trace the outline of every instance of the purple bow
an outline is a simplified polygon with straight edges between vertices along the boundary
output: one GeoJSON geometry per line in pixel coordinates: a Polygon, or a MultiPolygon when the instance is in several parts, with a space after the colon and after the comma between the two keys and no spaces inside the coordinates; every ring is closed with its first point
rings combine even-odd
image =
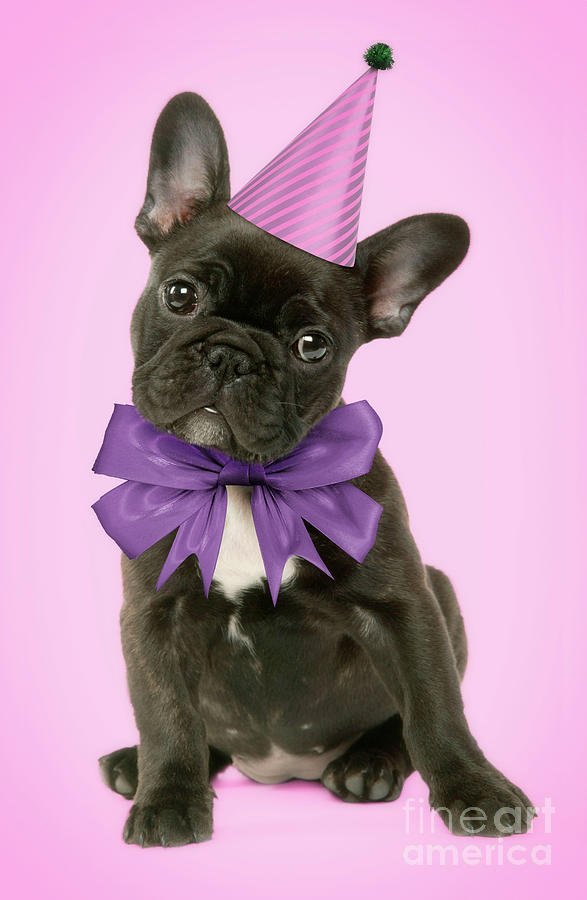
{"type": "Polygon", "coordinates": [[[158,580],[157,590],[190,554],[197,555],[206,595],[210,587],[219,552],[227,508],[226,485],[252,485],[252,514],[273,602],[277,599],[284,566],[290,556],[300,556],[331,575],[317,551],[302,520],[307,521],[360,563],[374,543],[382,507],[348,480],[369,472],[382,432],[381,420],[365,400],[331,410],[289,455],[264,465],[243,463],[211,448],[191,445],[160,431],[141,417],[133,405],[116,405],[92,471],[129,480],[103,495],[92,507],[103,527],[130,559],[136,557],[177,528],[177,533],[158,580]]]}

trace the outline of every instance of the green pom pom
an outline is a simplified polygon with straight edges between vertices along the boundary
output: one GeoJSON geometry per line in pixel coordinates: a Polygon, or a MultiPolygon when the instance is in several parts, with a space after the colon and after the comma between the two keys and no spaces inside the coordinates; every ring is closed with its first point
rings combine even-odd
{"type": "Polygon", "coordinates": [[[381,70],[391,69],[394,63],[391,47],[384,43],[375,43],[366,50],[363,57],[366,62],[370,67],[381,70]]]}

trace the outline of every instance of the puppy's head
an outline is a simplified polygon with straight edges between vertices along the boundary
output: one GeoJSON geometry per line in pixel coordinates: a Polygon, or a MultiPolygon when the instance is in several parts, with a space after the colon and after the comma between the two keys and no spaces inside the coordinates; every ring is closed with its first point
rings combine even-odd
{"type": "Polygon", "coordinates": [[[152,264],[148,282],[133,315],[131,333],[134,355],[133,400],[140,413],[158,427],[190,443],[212,446],[245,461],[273,459],[290,451],[322,417],[339,403],[349,360],[359,345],[374,338],[401,335],[420,301],[457,267],[467,252],[469,235],[465,222],[454,215],[430,214],[403,220],[359,243],[355,267],[347,269],[310,255],[261,230],[229,209],[229,163],[223,132],[213,111],[200,96],[186,92],[172,99],[160,115],[152,140],[146,199],[136,221],[136,230],[151,252],[152,264]]]}

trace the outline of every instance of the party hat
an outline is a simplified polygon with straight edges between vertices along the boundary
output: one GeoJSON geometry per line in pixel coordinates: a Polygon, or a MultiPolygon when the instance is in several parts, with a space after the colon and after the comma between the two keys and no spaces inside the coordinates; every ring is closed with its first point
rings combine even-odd
{"type": "Polygon", "coordinates": [[[328,261],[344,266],[354,266],[360,209],[378,70],[391,68],[394,62],[389,45],[376,43],[363,54],[369,68],[229,201],[228,207],[260,228],[292,245],[328,261]]]}

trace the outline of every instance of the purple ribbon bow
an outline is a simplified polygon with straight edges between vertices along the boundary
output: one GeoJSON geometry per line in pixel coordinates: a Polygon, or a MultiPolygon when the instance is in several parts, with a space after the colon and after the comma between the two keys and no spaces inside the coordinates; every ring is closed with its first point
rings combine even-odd
{"type": "Polygon", "coordinates": [[[116,405],[92,471],[128,480],[101,497],[92,507],[103,527],[129,558],[135,558],[177,528],[177,533],[157,581],[157,590],[190,554],[197,555],[206,595],[210,587],[219,552],[227,508],[226,485],[252,485],[252,514],[273,602],[275,605],[285,564],[291,555],[304,558],[332,577],[317,551],[302,520],[307,521],[360,563],[374,543],[382,507],[348,480],[369,472],[382,432],[381,420],[365,400],[336,408],[325,417],[288,456],[264,464],[244,464],[214,449],[187,444],[170,434],[164,433],[142,418],[133,405],[116,405]]]}

